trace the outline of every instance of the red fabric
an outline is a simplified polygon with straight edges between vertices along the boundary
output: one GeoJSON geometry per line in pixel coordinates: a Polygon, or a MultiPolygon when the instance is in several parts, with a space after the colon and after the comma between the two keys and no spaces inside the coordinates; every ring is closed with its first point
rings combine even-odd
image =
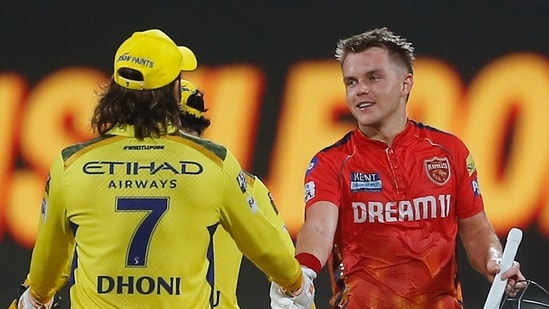
{"type": "Polygon", "coordinates": [[[405,130],[396,136],[391,147],[382,142],[365,137],[358,129],[348,134],[337,143],[319,152],[312,160],[305,177],[306,208],[313,207],[316,201],[330,201],[339,207],[338,225],[334,240],[334,253],[330,266],[334,299],[339,304],[347,302],[347,308],[459,308],[461,293],[457,279],[456,245],[459,219],[470,217],[483,210],[483,202],[478,187],[477,174],[466,146],[456,136],[410,121],[405,130]]]}
{"type": "Polygon", "coordinates": [[[318,258],[317,258],[313,255],[309,253],[300,253],[295,256],[301,265],[305,266],[313,270],[318,275],[321,269],[321,263],[318,258]]]}

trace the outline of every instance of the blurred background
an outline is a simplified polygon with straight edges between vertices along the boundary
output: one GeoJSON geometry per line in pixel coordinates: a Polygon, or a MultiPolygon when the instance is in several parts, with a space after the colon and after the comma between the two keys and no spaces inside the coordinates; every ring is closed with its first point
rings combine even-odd
{"type": "MultiPolygon", "coordinates": [[[[189,46],[198,56],[199,69],[185,76],[204,91],[212,125],[205,136],[229,146],[245,168],[260,176],[269,185],[279,209],[294,237],[303,220],[303,174],[312,155],[354,128],[354,123],[347,111],[339,67],[332,55],[339,39],[383,25],[413,42],[416,48],[415,83],[409,103],[410,117],[459,135],[468,145],[475,158],[487,212],[503,243],[509,228],[518,227],[526,232],[517,257],[526,276],[549,288],[549,75],[549,0],[500,1],[318,1],[281,0],[241,4],[218,1],[106,2],[11,2],[2,4],[0,12],[0,206],[0,306],[7,306],[26,274],[36,230],[42,192],[50,163],[62,147],[92,137],[88,121],[95,103],[95,91],[110,78],[115,50],[133,31],[159,27],[180,44],[189,46]]],[[[244,260],[239,286],[241,308],[268,308],[268,283],[252,264],[244,260]]],[[[471,268],[460,246],[459,267],[466,308],[481,308],[489,288],[488,282],[471,268]]],[[[317,283],[317,309],[328,308],[330,289],[327,273],[324,269],[317,283]]]]}

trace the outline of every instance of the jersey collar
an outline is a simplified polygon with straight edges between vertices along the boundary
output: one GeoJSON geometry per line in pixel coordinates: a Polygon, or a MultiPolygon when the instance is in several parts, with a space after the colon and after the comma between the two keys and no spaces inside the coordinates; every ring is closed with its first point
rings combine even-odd
{"type": "MultiPolygon", "coordinates": [[[[113,135],[129,137],[135,137],[135,129],[133,125],[117,125],[113,127],[113,128],[106,132],[106,134],[113,135]]],[[[174,126],[170,124],[169,123],[167,130],[167,134],[172,134],[178,132],[178,129],[174,126]]]]}
{"type": "MultiPolygon", "coordinates": [[[[416,125],[415,125],[414,121],[408,119],[404,130],[397,134],[393,141],[392,147],[396,147],[400,145],[407,144],[411,137],[414,136],[415,132],[416,125]]],[[[387,146],[384,142],[377,140],[372,139],[363,134],[357,126],[355,129],[354,135],[359,143],[365,143],[371,146],[377,146],[383,148],[387,148],[387,146]]]]}

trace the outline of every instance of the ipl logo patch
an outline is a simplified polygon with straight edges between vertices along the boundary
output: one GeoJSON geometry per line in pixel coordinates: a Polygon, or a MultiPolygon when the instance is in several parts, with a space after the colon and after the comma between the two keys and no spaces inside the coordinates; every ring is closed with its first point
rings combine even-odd
{"type": "Polygon", "coordinates": [[[424,164],[427,176],[434,183],[438,185],[443,185],[447,183],[450,178],[450,165],[448,160],[446,157],[442,158],[435,157],[429,160],[424,160],[424,164]]]}

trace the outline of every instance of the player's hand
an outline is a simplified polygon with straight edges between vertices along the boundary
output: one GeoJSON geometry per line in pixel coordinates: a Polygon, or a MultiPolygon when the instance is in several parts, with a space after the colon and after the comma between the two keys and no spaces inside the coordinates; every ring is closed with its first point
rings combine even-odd
{"type": "MultiPolygon", "coordinates": [[[[507,280],[507,283],[505,291],[508,294],[513,297],[516,296],[519,291],[526,287],[526,281],[524,276],[520,270],[520,263],[514,261],[511,267],[507,270],[501,274],[501,280],[507,280]]],[[[487,269],[491,277],[490,281],[494,280],[495,275],[501,271],[500,262],[501,264],[501,259],[490,259],[487,265],[487,269]]]]}
{"type": "Polygon", "coordinates": [[[301,287],[297,291],[293,292],[287,291],[274,282],[271,283],[270,293],[271,301],[271,309],[310,309],[314,304],[315,288],[313,282],[317,275],[313,270],[305,266],[301,266],[303,277],[303,282],[301,287]]]}
{"type": "Polygon", "coordinates": [[[9,309],[46,309],[57,308],[59,305],[59,297],[56,296],[46,303],[41,303],[34,299],[30,293],[29,287],[25,284],[21,284],[19,288],[18,287],[17,299],[10,305],[9,309]]]}
{"type": "Polygon", "coordinates": [[[293,305],[293,300],[289,297],[281,292],[281,287],[276,284],[277,283],[272,282],[271,285],[270,290],[271,308],[274,309],[296,309],[297,307],[293,305]]]}

